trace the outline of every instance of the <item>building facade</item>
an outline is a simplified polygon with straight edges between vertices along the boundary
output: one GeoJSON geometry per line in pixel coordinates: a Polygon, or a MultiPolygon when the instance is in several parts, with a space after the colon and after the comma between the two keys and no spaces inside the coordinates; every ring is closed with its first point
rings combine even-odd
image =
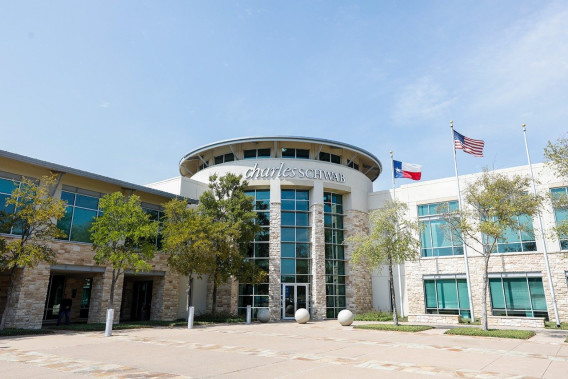
{"type": "MultiPolygon", "coordinates": [[[[244,314],[248,305],[252,306],[254,316],[260,308],[269,309],[272,320],[292,319],[297,308],[308,308],[313,320],[336,318],[339,311],[346,308],[361,312],[372,309],[371,275],[363,269],[353,267],[350,263],[351,249],[343,243],[346,237],[367,230],[367,196],[372,190],[372,182],[381,174],[382,166],[378,159],[365,150],[339,142],[312,138],[286,137],[258,137],[229,140],[211,144],[197,149],[185,155],[179,165],[181,177],[149,185],[154,188],[196,198],[206,189],[212,174],[220,176],[230,173],[241,175],[248,182],[249,194],[254,198],[257,221],[263,229],[251,243],[248,257],[268,273],[265,283],[253,285],[233,282],[222,287],[218,299],[218,311],[244,314]]],[[[211,282],[194,291],[195,297],[208,300],[200,306],[210,312],[211,282]]]]}
{"type": "MultiPolygon", "coordinates": [[[[247,184],[261,230],[250,244],[247,257],[268,273],[263,283],[253,284],[231,281],[217,289],[217,311],[243,315],[250,304],[254,315],[261,309],[268,309],[272,321],[292,319],[297,308],[307,308],[313,320],[336,318],[339,311],[349,309],[357,313],[375,309],[391,311],[388,276],[386,269],[371,273],[350,263],[352,248],[343,242],[348,236],[368,231],[368,213],[394,198],[391,190],[373,192],[372,183],[383,171],[381,163],[372,153],[347,144],[323,139],[299,137],[254,137],[229,140],[204,146],[187,153],[179,163],[180,176],[144,186],[129,183],[11,153],[0,151],[0,208],[22,177],[39,178],[54,174],[58,181],[51,194],[68,202],[66,215],[58,224],[68,237],[51,243],[57,254],[55,263],[43,263],[32,269],[18,269],[14,278],[13,305],[6,313],[7,326],[37,328],[55,321],[63,293],[67,292],[73,300],[72,320],[86,322],[103,322],[110,289],[111,268],[95,264],[88,233],[91,221],[99,214],[98,199],[105,194],[117,191],[139,195],[147,212],[158,222],[165,202],[179,195],[195,204],[202,193],[207,190],[210,175],[241,174],[247,184]]],[[[401,185],[396,191],[396,198],[408,205],[408,217],[421,223],[421,257],[396,269],[394,287],[398,300],[397,309],[412,319],[436,322],[457,322],[458,317],[471,318],[462,237],[444,232],[444,219],[439,213],[440,206],[459,207],[455,177],[401,185]]],[[[568,217],[566,210],[555,209],[549,201],[542,211],[544,230],[540,230],[536,219],[521,216],[518,221],[528,227],[524,233],[510,232],[499,244],[499,252],[490,259],[490,282],[487,306],[494,323],[532,326],[542,324],[542,318],[554,320],[552,294],[543,253],[546,246],[550,263],[551,278],[561,321],[568,317],[568,239],[554,239],[553,227],[568,217]]],[[[152,271],[144,273],[127,272],[119,281],[115,297],[115,320],[169,320],[185,317],[187,280],[169,270],[167,260],[158,247],[152,271]]],[[[533,165],[539,183],[536,188],[541,195],[568,194],[568,183],[558,178],[543,164],[533,165]]],[[[468,258],[474,311],[478,318],[481,310],[482,258],[470,248],[468,258]]],[[[212,283],[205,278],[193,280],[192,303],[198,314],[212,311],[212,283]]],[[[0,309],[4,309],[10,276],[0,272],[0,309]]],[[[528,166],[499,170],[506,175],[529,174],[528,166]]],[[[474,183],[480,174],[460,176],[461,188],[474,183]]],[[[17,232],[3,229],[2,238],[17,238],[17,232]]]]}
{"type": "MultiPolygon", "coordinates": [[[[54,176],[57,184],[51,188],[51,196],[67,201],[66,214],[58,223],[59,228],[65,232],[66,237],[52,242],[50,247],[56,252],[55,261],[51,263],[43,262],[33,268],[16,268],[12,279],[9,271],[0,272],[0,310],[6,313],[6,327],[27,328],[39,328],[43,325],[56,324],[60,303],[65,293],[72,299],[71,315],[72,322],[105,322],[107,303],[109,299],[112,268],[98,265],[93,260],[94,253],[89,237],[89,230],[93,220],[100,212],[98,205],[100,198],[106,194],[119,191],[126,195],[134,193],[140,197],[144,208],[155,221],[159,220],[162,204],[176,196],[172,194],[145,187],[0,150],[0,211],[7,212],[14,211],[5,206],[5,200],[20,183],[23,177],[39,180],[47,176],[54,176]],[[11,302],[12,306],[5,310],[9,285],[13,286],[11,302]]],[[[179,277],[168,269],[166,256],[157,253],[150,272],[137,273],[129,271],[119,278],[115,290],[115,320],[176,319],[179,312],[179,277]]],[[[18,231],[2,226],[2,238],[8,239],[19,238],[18,231]]]]}
{"type": "MultiPolygon", "coordinates": [[[[498,242],[498,252],[491,256],[489,263],[489,293],[487,299],[487,307],[491,322],[496,325],[520,325],[529,326],[542,325],[541,317],[555,321],[552,293],[544,257],[545,245],[548,256],[551,276],[560,320],[568,318],[568,261],[566,255],[568,244],[565,239],[555,237],[554,226],[567,219],[566,210],[553,208],[552,202],[546,201],[541,212],[543,230],[539,230],[538,217],[520,216],[517,221],[527,228],[521,232],[511,230],[507,232],[505,238],[498,242]]],[[[419,221],[422,227],[420,239],[422,247],[420,259],[405,264],[404,291],[403,290],[405,313],[423,321],[448,322],[452,315],[471,318],[471,310],[469,306],[463,243],[460,236],[453,236],[444,231],[445,219],[439,214],[440,205],[451,208],[458,208],[457,184],[455,177],[403,185],[396,190],[396,198],[409,206],[408,217],[419,221]]],[[[483,258],[478,252],[482,246],[467,249],[473,305],[476,318],[481,316],[483,275],[483,258]]],[[[536,188],[538,193],[546,198],[567,192],[566,182],[558,178],[550,168],[543,164],[535,164],[533,168],[537,182],[536,188]]],[[[369,209],[376,209],[393,197],[393,191],[379,191],[369,195],[369,209]]],[[[530,176],[529,166],[497,170],[500,174],[530,176]]],[[[461,189],[474,184],[482,173],[460,176],[461,189]]],[[[374,281],[381,281],[380,277],[375,277],[374,281]]]]}

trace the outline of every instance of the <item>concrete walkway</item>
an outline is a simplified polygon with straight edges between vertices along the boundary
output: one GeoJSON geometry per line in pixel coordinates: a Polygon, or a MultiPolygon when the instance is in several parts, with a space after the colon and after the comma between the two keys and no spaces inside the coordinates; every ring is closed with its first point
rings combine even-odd
{"type": "Polygon", "coordinates": [[[220,377],[242,378],[303,377],[351,377],[355,378],[444,376],[451,377],[494,378],[527,377],[568,378],[568,343],[564,343],[567,331],[541,331],[528,341],[503,339],[443,335],[444,329],[435,329],[417,333],[388,332],[361,330],[340,326],[337,321],[323,321],[300,325],[290,322],[244,325],[223,325],[200,327],[190,330],[182,328],[162,328],[115,331],[113,337],[105,338],[102,332],[75,333],[66,331],[55,335],[0,338],[0,377],[13,378],[41,377],[45,378],[102,377],[135,378],[220,377]]]}

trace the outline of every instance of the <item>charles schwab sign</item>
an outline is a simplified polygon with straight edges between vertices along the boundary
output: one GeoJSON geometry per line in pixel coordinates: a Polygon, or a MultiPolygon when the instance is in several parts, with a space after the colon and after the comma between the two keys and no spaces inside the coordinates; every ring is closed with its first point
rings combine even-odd
{"type": "Polygon", "coordinates": [[[342,183],[346,181],[344,174],[337,172],[320,169],[310,168],[286,167],[283,161],[279,166],[275,167],[259,168],[257,163],[251,168],[246,171],[245,178],[248,180],[284,178],[315,179],[322,180],[340,182],[342,183]]]}

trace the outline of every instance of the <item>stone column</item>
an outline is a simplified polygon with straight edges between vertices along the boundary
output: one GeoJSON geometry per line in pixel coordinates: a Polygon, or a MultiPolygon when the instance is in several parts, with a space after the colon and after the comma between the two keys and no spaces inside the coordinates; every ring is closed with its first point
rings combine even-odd
{"type": "Polygon", "coordinates": [[[180,288],[180,275],[172,271],[167,271],[163,278],[162,303],[161,316],[157,319],[164,320],[173,320],[177,318],[178,312],[178,295],[180,288]]]}
{"type": "MultiPolygon", "coordinates": [[[[362,266],[354,267],[350,261],[352,254],[352,246],[346,243],[345,248],[346,270],[346,308],[351,310],[355,313],[369,312],[372,308],[372,278],[370,272],[362,266]]],[[[345,238],[361,232],[368,232],[368,214],[357,210],[349,210],[345,212],[344,220],[345,238]]]]}
{"type": "Polygon", "coordinates": [[[16,269],[11,297],[9,303],[10,308],[6,310],[6,327],[32,329],[40,329],[42,324],[50,272],[50,266],[44,262],[34,268],[16,269]]]}
{"type": "Polygon", "coordinates": [[[270,226],[269,249],[269,311],[271,320],[281,320],[281,310],[281,203],[280,182],[272,179],[270,187],[270,226]]]}
{"type": "MultiPolygon", "coordinates": [[[[106,314],[110,293],[112,278],[112,267],[107,267],[104,274],[93,277],[93,284],[91,296],[91,301],[88,320],[89,323],[104,323],[106,320],[106,314]]],[[[122,298],[122,294],[124,279],[124,273],[118,279],[115,287],[114,300],[113,304],[115,312],[114,313],[114,322],[117,323],[120,319],[120,313],[122,298]]]]}
{"type": "Polygon", "coordinates": [[[312,230],[311,241],[311,272],[312,276],[311,291],[311,308],[310,312],[312,320],[324,320],[326,317],[326,294],[325,271],[325,242],[324,219],[323,192],[323,184],[315,181],[312,193],[311,210],[311,226],[312,230]]]}

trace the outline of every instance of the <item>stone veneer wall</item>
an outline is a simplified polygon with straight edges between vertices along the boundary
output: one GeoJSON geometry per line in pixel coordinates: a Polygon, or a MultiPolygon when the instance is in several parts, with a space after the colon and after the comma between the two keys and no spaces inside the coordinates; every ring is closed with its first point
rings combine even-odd
{"type": "MultiPolygon", "coordinates": [[[[238,280],[231,278],[228,282],[217,286],[217,295],[216,312],[221,313],[227,313],[232,315],[236,315],[238,311],[238,280]]],[[[212,314],[213,284],[213,280],[209,277],[207,284],[207,312],[212,314]]]]}
{"type": "MultiPolygon", "coordinates": [[[[346,273],[347,275],[346,282],[346,308],[352,310],[355,314],[370,311],[372,308],[372,283],[371,272],[362,266],[354,267],[350,260],[352,255],[352,246],[349,244],[345,244],[346,273]]],[[[349,210],[345,213],[344,220],[345,238],[361,232],[367,233],[369,229],[367,213],[355,210],[349,210]]]]}
{"type": "MultiPolygon", "coordinates": [[[[39,329],[42,324],[50,274],[50,265],[46,263],[41,263],[34,268],[18,269],[14,285],[12,307],[7,310],[6,327],[39,329]]],[[[110,293],[110,284],[112,276],[112,269],[107,267],[104,273],[66,272],[61,272],[62,275],[68,275],[70,280],[67,289],[70,295],[77,278],[93,277],[88,322],[105,322],[107,304],[110,293]]],[[[159,319],[174,319],[177,314],[178,275],[168,271],[166,255],[157,254],[152,263],[152,270],[167,272],[162,284],[154,283],[154,286],[162,286],[163,290],[162,299],[153,298],[152,308],[156,311],[155,315],[161,315],[159,319]]],[[[86,270],[90,267],[100,267],[93,260],[94,253],[91,244],[79,243],[64,241],[54,241],[50,244],[56,254],[55,264],[64,265],[83,266],[86,270]]],[[[115,322],[119,321],[122,296],[123,275],[116,284],[114,300],[115,316],[115,322]]],[[[78,288],[78,296],[73,301],[71,314],[77,316],[79,311],[81,290],[78,288]]]]}
{"type": "Polygon", "coordinates": [[[408,314],[408,322],[414,322],[432,324],[455,324],[455,325],[459,324],[459,315],[432,314],[408,314]]]}
{"type": "MultiPolygon", "coordinates": [[[[463,255],[455,257],[444,257],[422,258],[414,262],[406,262],[405,274],[410,314],[425,314],[423,275],[452,274],[465,274],[465,267],[463,255]]],[[[548,279],[542,253],[538,252],[534,253],[520,253],[494,254],[489,261],[489,273],[510,273],[541,272],[550,321],[555,321],[548,279]]],[[[566,320],[568,316],[568,291],[566,279],[566,272],[568,268],[568,261],[565,257],[565,253],[555,252],[557,253],[549,253],[549,259],[559,314],[560,320],[566,320]]],[[[481,301],[481,296],[483,280],[483,258],[470,250],[469,255],[469,263],[475,318],[481,317],[482,312],[481,301]]],[[[491,303],[489,293],[487,299],[487,305],[488,315],[491,316],[491,303]]]]}
{"type": "Polygon", "coordinates": [[[281,320],[281,314],[281,246],[281,202],[270,202],[270,216],[269,259],[269,304],[270,320],[281,320]]]}
{"type": "Polygon", "coordinates": [[[545,328],[545,317],[516,317],[488,316],[488,323],[490,327],[493,326],[521,327],[532,328],[545,328]]]}
{"type": "Polygon", "coordinates": [[[324,209],[323,204],[313,204],[311,212],[312,220],[311,226],[312,230],[311,263],[311,273],[312,277],[310,303],[311,302],[310,316],[312,320],[322,320],[326,318],[326,293],[325,270],[325,241],[324,218],[324,209]]]}

